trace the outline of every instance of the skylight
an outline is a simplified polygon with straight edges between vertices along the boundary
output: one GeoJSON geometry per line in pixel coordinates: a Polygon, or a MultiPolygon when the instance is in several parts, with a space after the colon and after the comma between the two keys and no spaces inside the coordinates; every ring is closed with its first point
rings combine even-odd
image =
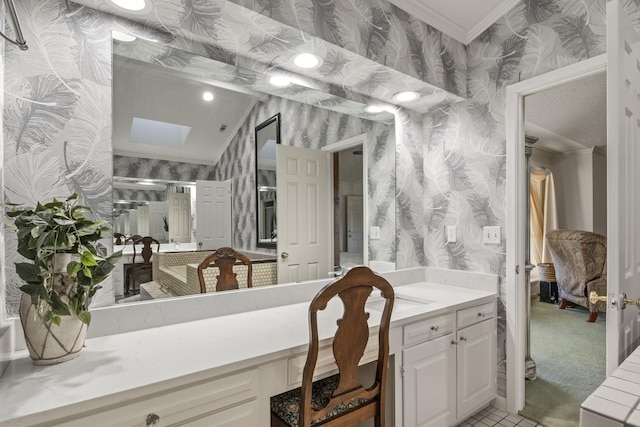
{"type": "Polygon", "coordinates": [[[135,143],[175,148],[179,148],[183,147],[192,127],[134,117],[132,123],[130,135],[130,142],[135,143]]]}

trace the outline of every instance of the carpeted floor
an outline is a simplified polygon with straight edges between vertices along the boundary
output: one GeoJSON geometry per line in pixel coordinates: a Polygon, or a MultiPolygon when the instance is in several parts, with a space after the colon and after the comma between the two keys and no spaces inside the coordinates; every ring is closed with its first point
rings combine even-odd
{"type": "Polygon", "coordinates": [[[599,313],[596,323],[587,323],[588,310],[579,308],[560,310],[556,304],[540,303],[537,296],[532,299],[531,355],[537,366],[537,379],[533,381],[526,381],[525,409],[519,414],[548,427],[577,427],[579,423],[579,414],[580,404],[605,380],[605,313],[599,313]]]}

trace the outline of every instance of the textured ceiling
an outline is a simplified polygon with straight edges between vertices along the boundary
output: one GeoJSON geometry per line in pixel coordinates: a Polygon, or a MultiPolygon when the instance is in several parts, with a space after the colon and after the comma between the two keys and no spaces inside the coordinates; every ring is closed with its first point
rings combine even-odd
{"type": "Polygon", "coordinates": [[[525,117],[527,134],[540,138],[535,147],[548,152],[564,152],[606,145],[606,73],[600,74],[575,81],[535,94],[525,97],[525,117]]]}

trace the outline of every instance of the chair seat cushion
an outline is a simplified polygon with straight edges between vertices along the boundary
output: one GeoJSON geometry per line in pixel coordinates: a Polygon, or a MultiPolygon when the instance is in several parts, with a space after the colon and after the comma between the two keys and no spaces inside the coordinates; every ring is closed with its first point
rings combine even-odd
{"type": "MultiPolygon", "coordinates": [[[[292,427],[298,427],[301,395],[301,389],[297,388],[271,398],[271,412],[288,425],[292,427]]],[[[312,400],[311,404],[312,408],[318,410],[325,407],[329,401],[334,390],[338,387],[339,375],[335,375],[312,383],[312,400]]],[[[369,402],[367,399],[355,398],[348,403],[340,404],[318,421],[310,423],[313,425],[317,424],[323,421],[336,416],[343,412],[350,410],[369,402]]]]}

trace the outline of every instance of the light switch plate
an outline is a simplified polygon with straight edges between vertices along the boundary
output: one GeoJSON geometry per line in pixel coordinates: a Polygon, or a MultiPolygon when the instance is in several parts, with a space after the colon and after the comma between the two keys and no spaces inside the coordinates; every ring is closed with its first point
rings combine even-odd
{"type": "Polygon", "coordinates": [[[483,238],[482,240],[484,244],[501,244],[501,226],[484,226],[483,229],[483,238]]]}
{"type": "Polygon", "coordinates": [[[381,236],[381,231],[380,227],[376,226],[372,226],[371,228],[370,226],[370,239],[373,240],[380,240],[381,236]]]}
{"type": "Polygon", "coordinates": [[[446,237],[446,242],[449,243],[453,243],[457,242],[457,235],[456,226],[452,225],[445,227],[446,237]]]}

